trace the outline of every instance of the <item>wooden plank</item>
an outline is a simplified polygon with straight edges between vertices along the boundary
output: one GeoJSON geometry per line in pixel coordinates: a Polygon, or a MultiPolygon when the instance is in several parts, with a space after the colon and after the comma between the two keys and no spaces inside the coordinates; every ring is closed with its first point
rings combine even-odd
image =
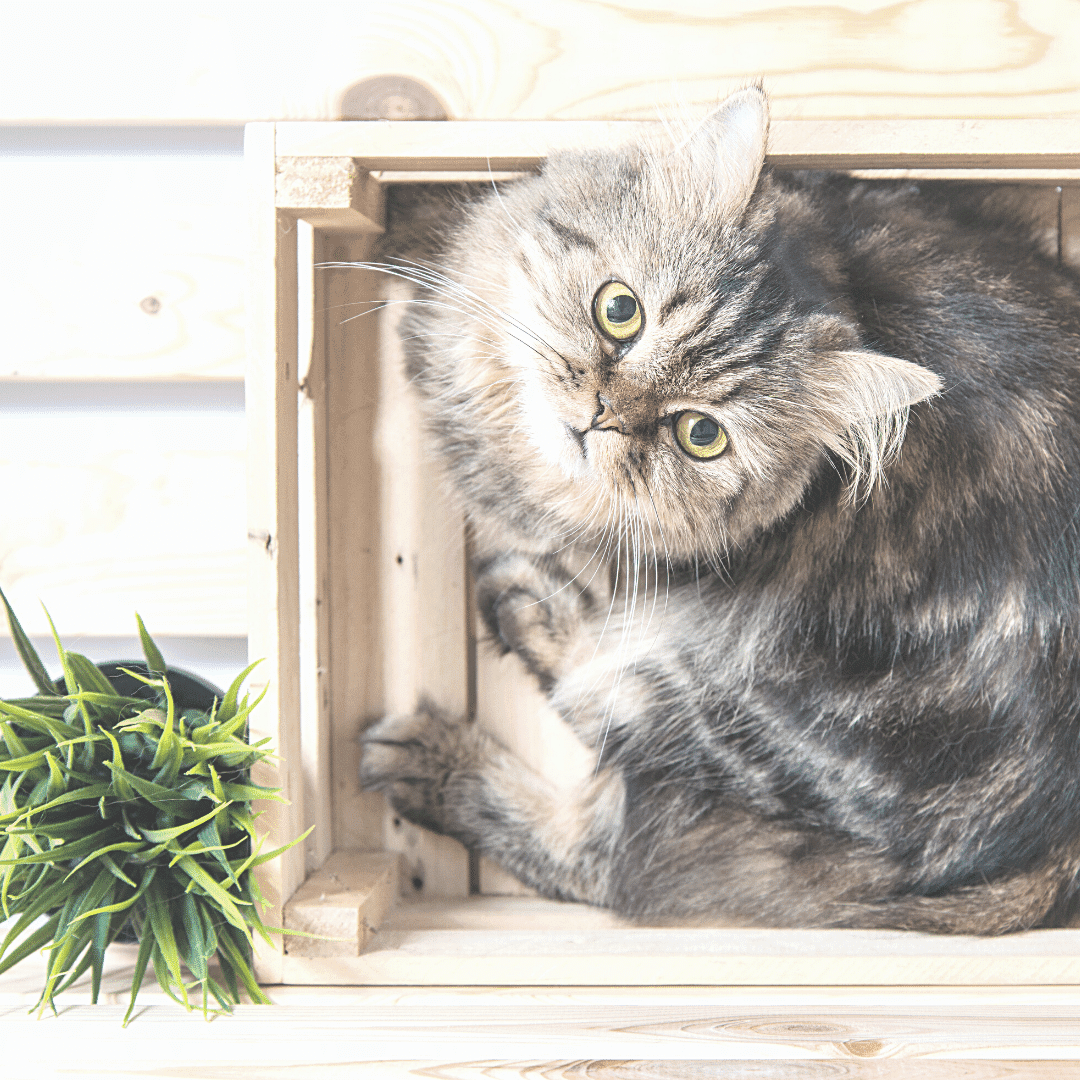
{"type": "Polygon", "coordinates": [[[217,155],[187,157],[66,155],[0,157],[0,186],[9,205],[20,209],[5,216],[0,254],[0,317],[6,332],[0,379],[240,379],[244,372],[243,311],[244,256],[246,243],[241,157],[217,155]]]}
{"type": "MultiPolygon", "coordinates": [[[[151,1005],[117,1038],[122,1006],[70,1007],[50,1021],[49,1072],[35,1071],[34,1076],[224,1077],[437,1077],[443,1080],[507,1080],[512,1077],[641,1080],[743,1077],[989,1077],[1076,1076],[1079,1053],[1076,1025],[1071,1017],[918,1015],[890,1021],[863,1015],[836,1017],[768,1010],[747,1015],[707,1009],[640,1010],[635,1014],[544,1008],[461,1011],[453,1009],[316,1009],[241,1006],[230,1021],[209,1024],[170,1005],[151,1005]],[[182,1067],[162,1054],[163,1047],[179,1047],[182,1039],[182,1067]],[[1059,1071],[1036,1071],[1041,1060],[1059,1071]]],[[[42,1037],[39,1023],[11,1013],[0,1020],[7,1045],[42,1037]]]]}
{"type": "Polygon", "coordinates": [[[367,77],[392,73],[429,84],[455,118],[650,117],[684,106],[706,106],[725,90],[764,76],[779,117],[1075,116],[1080,110],[1074,60],[1080,53],[1080,20],[1073,0],[940,2],[921,0],[869,5],[850,0],[742,0],[719,5],[701,0],[669,0],[662,6],[638,0],[554,0],[541,6],[485,0],[398,0],[391,6],[368,0],[326,7],[327,18],[309,18],[310,6],[288,0],[262,10],[244,4],[200,8],[196,19],[186,9],[153,5],[132,21],[125,6],[36,4],[13,7],[4,26],[10,38],[28,46],[14,51],[0,71],[0,96],[6,118],[24,120],[160,120],[336,119],[349,86],[367,77]],[[113,58],[104,77],[97,57],[113,58]]]}
{"type": "Polygon", "coordinates": [[[350,158],[316,157],[279,157],[276,164],[276,205],[281,209],[292,209],[313,225],[326,229],[380,233],[383,229],[383,194],[379,182],[350,158]]]}
{"type": "MultiPolygon", "coordinates": [[[[258,123],[247,128],[245,162],[250,197],[251,255],[247,307],[249,319],[247,408],[248,412],[248,509],[249,591],[251,615],[250,656],[262,661],[250,684],[254,693],[266,688],[266,698],[251,716],[249,736],[253,742],[267,736],[282,758],[281,763],[263,762],[251,770],[254,782],[280,789],[286,804],[266,803],[258,824],[269,850],[298,837],[304,818],[300,736],[298,508],[297,440],[298,354],[297,299],[297,230],[295,220],[274,206],[274,126],[258,123]]],[[[304,849],[298,846],[257,869],[259,886],[271,905],[262,917],[270,926],[282,926],[282,906],[304,879],[304,849]]],[[[256,941],[256,976],[268,982],[280,978],[280,944],[273,951],[256,941]]]]}
{"type": "MultiPolygon", "coordinates": [[[[70,1007],[52,1020],[49,1061],[35,1076],[224,1077],[438,1077],[447,1080],[507,1080],[512,1077],[641,1080],[742,1077],[1013,1077],[1078,1075],[1077,1027],[1070,1016],[920,1014],[891,1021],[864,1014],[836,1016],[768,1009],[751,1013],[709,1009],[598,1011],[582,1008],[417,1009],[265,1007],[241,1006],[229,1021],[209,1024],[170,1005],[148,1005],[119,1039],[116,1034],[122,1006],[70,1007]],[[184,1060],[181,1067],[161,1052],[167,1047],[184,1060]]],[[[10,1014],[0,1019],[7,1045],[40,1038],[41,1026],[24,1015],[10,1014]]]]}
{"type": "Polygon", "coordinates": [[[333,839],[330,764],[329,604],[331,587],[328,560],[329,508],[327,478],[329,447],[327,436],[327,411],[323,279],[315,265],[321,261],[324,238],[309,222],[297,220],[298,332],[297,366],[300,390],[297,416],[298,544],[300,624],[299,633],[300,724],[305,816],[304,828],[315,827],[305,843],[305,863],[308,873],[321,867],[332,850],[333,839]]]}
{"type": "MultiPolygon", "coordinates": [[[[329,674],[331,717],[330,778],[335,849],[377,849],[382,845],[383,797],[358,791],[360,724],[379,715],[382,707],[382,626],[378,600],[378,576],[382,568],[378,515],[380,480],[372,439],[378,406],[379,361],[376,317],[361,315],[371,308],[363,300],[380,295],[376,276],[360,270],[318,269],[323,302],[319,317],[324,333],[326,360],[327,448],[328,563],[329,674]]],[[[374,240],[372,233],[328,236],[321,258],[339,263],[370,258],[374,240]]]]}
{"type": "Polygon", "coordinates": [[[285,936],[284,947],[288,955],[312,958],[360,955],[372,940],[398,895],[400,862],[398,855],[380,852],[353,853],[332,854],[321,868],[309,876],[284,906],[284,927],[309,936],[285,936]]]}
{"type": "MultiPolygon", "coordinates": [[[[1080,169],[1080,125],[1068,120],[1025,120],[814,121],[778,120],[771,124],[768,161],[780,168],[977,168],[1080,169]]],[[[417,169],[514,170],[531,168],[553,149],[594,146],[631,139],[656,129],[656,125],[625,121],[544,121],[522,122],[479,121],[455,123],[415,122],[290,123],[281,125],[279,153],[286,157],[339,156],[355,158],[371,169],[417,169]]]]}
{"type": "Polygon", "coordinates": [[[955,1078],[1067,1077],[1078,1058],[1080,1000],[1075,989],[1008,988],[669,988],[269,987],[275,1008],[241,1005],[232,1019],[209,1025],[168,1001],[151,978],[143,986],[135,1022],[118,1038],[136,951],[134,946],[112,946],[107,954],[101,1005],[89,1006],[89,979],[85,976],[59,1000],[60,1015],[43,1022],[65,1025],[62,1034],[26,1014],[40,988],[46,958],[35,955],[0,977],[0,1032],[7,1048],[36,1045],[43,1032],[53,1031],[48,1057],[34,1059],[34,1076],[165,1077],[249,1078],[346,1076],[541,1079],[554,1077],[631,1080],[779,1076],[955,1078]]]}
{"type": "MultiPolygon", "coordinates": [[[[379,314],[381,355],[379,403],[373,434],[380,477],[380,540],[379,605],[382,617],[384,713],[413,712],[424,698],[463,718],[468,709],[464,518],[449,494],[440,463],[424,441],[413,438],[422,405],[409,386],[397,328],[410,292],[394,278],[378,284],[389,303],[379,314]]],[[[407,862],[402,884],[408,894],[429,897],[465,897],[469,891],[468,856],[460,844],[450,838],[430,833],[404,820],[388,807],[384,813],[383,847],[402,854],[407,862]]]]}
{"type": "Polygon", "coordinates": [[[579,985],[664,986],[683,985],[883,986],[1071,985],[1080,981],[1080,931],[1039,931],[1004,939],[930,937],[899,932],[717,929],[675,929],[483,930],[391,930],[387,924],[366,953],[359,957],[311,961],[286,956],[283,972],[285,982],[331,985],[579,985]]]}
{"type": "Polygon", "coordinates": [[[41,601],[49,608],[66,641],[81,635],[130,637],[136,632],[134,612],[138,610],[154,635],[243,636],[247,633],[244,499],[245,469],[243,396],[229,387],[186,400],[174,392],[155,402],[153,392],[135,395],[94,387],[14,386],[6,396],[0,383],[0,409],[4,438],[0,472],[5,511],[0,517],[0,581],[30,634],[49,634],[41,601]]]}

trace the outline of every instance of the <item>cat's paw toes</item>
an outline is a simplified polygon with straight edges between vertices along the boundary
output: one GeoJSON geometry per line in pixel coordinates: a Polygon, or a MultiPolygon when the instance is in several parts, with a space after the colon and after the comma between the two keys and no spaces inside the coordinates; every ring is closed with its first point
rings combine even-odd
{"type": "Polygon", "coordinates": [[[423,708],[411,715],[385,717],[367,728],[361,735],[362,754],[360,770],[361,785],[364,789],[382,791],[396,810],[414,823],[442,832],[450,831],[452,824],[447,817],[447,788],[469,765],[475,753],[473,728],[430,708],[423,708]]]}
{"type": "Polygon", "coordinates": [[[523,556],[508,553],[487,565],[477,576],[477,599],[478,607],[492,633],[507,650],[517,652],[545,686],[554,681],[560,672],[580,621],[582,601],[577,589],[523,556]]]}

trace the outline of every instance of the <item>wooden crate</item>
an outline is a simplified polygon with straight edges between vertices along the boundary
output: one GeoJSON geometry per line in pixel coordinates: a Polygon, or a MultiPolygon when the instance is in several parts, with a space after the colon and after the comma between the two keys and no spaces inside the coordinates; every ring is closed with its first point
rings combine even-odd
{"type": "MultiPolygon", "coordinates": [[[[251,124],[246,134],[252,237],[249,307],[249,439],[250,649],[268,696],[257,711],[252,737],[270,736],[284,758],[278,771],[265,767],[257,779],[283,787],[289,806],[269,805],[263,818],[271,847],[315,824],[311,839],[262,869],[261,888],[274,903],[266,921],[330,935],[335,941],[294,938],[257,954],[259,978],[274,984],[513,986],[1063,986],[1080,982],[1080,930],[1047,930],[992,940],[867,931],[635,928],[600,910],[540,900],[451,840],[421,832],[388,812],[381,797],[358,791],[358,732],[364,720],[411,707],[420,693],[491,728],[537,769],[573,758],[572,739],[510,657],[498,660],[478,644],[467,585],[464,523],[440,487],[437,465],[405,450],[392,437],[415,409],[399,369],[393,324],[401,309],[372,303],[395,295],[393,281],[362,269],[315,269],[322,262],[364,261],[382,232],[384,185],[415,180],[477,180],[538,167],[550,147],[593,145],[629,136],[636,122],[308,123],[251,124]]],[[[1022,182],[1045,207],[1048,242],[1074,261],[1080,254],[1080,127],[1064,120],[776,122],[768,160],[778,165],[1022,182]]]]}

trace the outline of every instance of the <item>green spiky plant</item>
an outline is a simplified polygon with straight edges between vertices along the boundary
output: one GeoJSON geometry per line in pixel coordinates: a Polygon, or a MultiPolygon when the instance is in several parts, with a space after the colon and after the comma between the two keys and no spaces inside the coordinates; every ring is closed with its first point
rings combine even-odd
{"type": "Polygon", "coordinates": [[[53,627],[66,693],[59,693],[1,591],[15,645],[40,694],[34,697],[0,702],[0,840],[0,906],[4,919],[15,920],[0,945],[0,973],[40,948],[49,953],[45,985],[35,1008],[53,1007],[54,997],[90,969],[92,1001],[97,1002],[106,947],[128,926],[140,941],[125,1026],[150,962],[164,992],[190,1010],[190,991],[199,988],[203,1013],[230,1012],[242,985],[253,1002],[270,1002],[255,981],[251,964],[252,932],[270,941],[258,909],[265,902],[250,870],[304,839],[262,854],[251,800],[277,799],[277,791],[250,783],[250,766],[272,756],[262,741],[251,746],[244,740],[248,715],[259,701],[237,700],[241,684],[254,665],[242,672],[210,712],[176,709],[161,653],[136,615],[149,675],[127,672],[151,689],[154,701],[120,695],[91,660],[62,646],[53,627]],[[216,956],[221,982],[211,975],[210,963],[216,956]]]}

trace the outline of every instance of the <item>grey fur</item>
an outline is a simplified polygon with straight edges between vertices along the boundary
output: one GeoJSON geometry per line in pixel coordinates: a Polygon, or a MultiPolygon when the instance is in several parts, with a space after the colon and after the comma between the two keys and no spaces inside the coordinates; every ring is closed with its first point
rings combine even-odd
{"type": "Polygon", "coordinates": [[[979,191],[761,172],[767,119],[763,95],[753,89],[734,96],[683,142],[554,156],[541,175],[485,196],[402,196],[386,269],[415,281],[419,301],[405,328],[410,368],[478,537],[477,598],[495,641],[523,657],[569,725],[598,753],[596,776],[567,798],[478,730],[425,705],[413,716],[384,719],[366,731],[362,782],[385,791],[401,814],[480,849],[546,895],[601,904],[645,921],[747,921],[771,925],[900,927],[993,934],[1064,921],[1073,907],[1080,861],[1080,680],[1077,509],[1080,505],[1080,305],[1076,279],[1041,257],[1016,214],[979,191]],[[608,279],[627,283],[644,308],[644,329],[627,345],[606,338],[591,312],[595,292],[608,279]],[[729,435],[729,449],[713,460],[694,460],[674,439],[676,416],[689,409],[715,416],[729,435]]]}

